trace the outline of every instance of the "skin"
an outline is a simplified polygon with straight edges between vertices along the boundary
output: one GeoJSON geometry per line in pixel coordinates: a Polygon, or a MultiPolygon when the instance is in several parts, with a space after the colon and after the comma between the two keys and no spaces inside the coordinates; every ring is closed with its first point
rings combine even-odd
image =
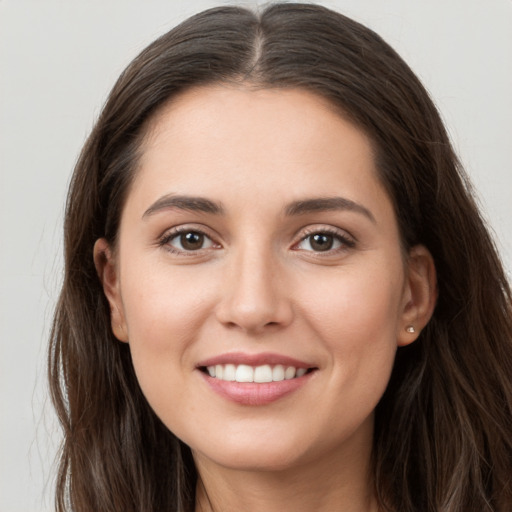
{"type": "Polygon", "coordinates": [[[197,492],[197,510],[250,511],[273,510],[366,511],[377,509],[372,487],[370,458],[373,432],[373,411],[387,385],[397,347],[412,343],[431,316],[435,301],[435,272],[431,256],[423,246],[414,247],[407,255],[402,250],[393,206],[377,176],[371,145],[365,134],[334,112],[324,100],[302,90],[268,90],[220,85],[192,89],[175,98],[155,116],[146,134],[139,168],[122,213],[118,245],[114,249],[102,238],[95,245],[95,263],[111,306],[113,331],[120,341],[129,343],[137,376],[149,403],[168,428],[191,447],[200,477],[197,492]],[[212,391],[197,365],[201,360],[232,352],[251,354],[269,352],[294,357],[315,368],[305,384],[292,393],[264,406],[240,405],[212,391]],[[360,207],[326,209],[290,214],[286,210],[293,202],[337,196],[360,207]],[[222,207],[223,214],[163,205],[161,197],[200,196],[222,207]],[[186,250],[175,228],[206,233],[200,249],[186,250]],[[324,252],[311,243],[313,233],[325,234],[334,245],[324,252]]]}

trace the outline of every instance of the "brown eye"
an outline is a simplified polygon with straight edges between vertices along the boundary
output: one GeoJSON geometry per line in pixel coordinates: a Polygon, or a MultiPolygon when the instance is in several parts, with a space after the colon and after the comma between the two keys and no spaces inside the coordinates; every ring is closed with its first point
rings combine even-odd
{"type": "Polygon", "coordinates": [[[168,237],[164,240],[164,243],[177,252],[191,252],[209,248],[214,246],[213,241],[208,236],[201,232],[200,231],[189,231],[183,231],[168,237]]]}
{"type": "Polygon", "coordinates": [[[200,233],[196,232],[188,232],[180,235],[180,242],[183,249],[192,251],[197,250],[202,248],[204,243],[204,235],[200,233]]]}
{"type": "Polygon", "coordinates": [[[350,238],[342,232],[338,233],[332,233],[328,231],[318,231],[306,236],[297,244],[296,248],[303,251],[322,253],[323,252],[328,252],[332,253],[338,250],[353,248],[355,244],[354,240],[350,238]]]}
{"type": "Polygon", "coordinates": [[[309,244],[312,250],[317,251],[325,251],[330,250],[333,246],[334,242],[334,238],[332,235],[323,233],[317,233],[310,236],[309,239],[309,244]]]}

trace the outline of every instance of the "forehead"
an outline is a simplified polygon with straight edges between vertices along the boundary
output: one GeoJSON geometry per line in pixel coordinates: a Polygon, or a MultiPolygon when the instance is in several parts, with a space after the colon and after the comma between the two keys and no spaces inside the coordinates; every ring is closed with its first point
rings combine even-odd
{"type": "Polygon", "coordinates": [[[352,200],[369,199],[384,192],[377,176],[371,142],[364,132],[342,117],[327,100],[301,89],[258,89],[224,84],[192,88],[175,97],[159,110],[149,124],[141,149],[139,169],[131,190],[147,202],[154,201],[158,194],[170,193],[212,196],[221,201],[235,200],[234,194],[248,194],[266,204],[272,199],[293,201],[308,195],[324,196],[343,195],[352,200]]]}
{"type": "MultiPolygon", "coordinates": [[[[318,144],[322,137],[327,144],[332,141],[340,142],[340,135],[346,138],[351,134],[355,138],[364,139],[367,149],[371,148],[371,142],[364,132],[344,118],[340,108],[321,96],[302,89],[295,88],[262,88],[232,84],[215,84],[204,86],[197,86],[186,90],[173,97],[156,112],[149,122],[144,139],[143,151],[150,149],[173,130],[178,130],[182,136],[190,135],[196,139],[205,134],[212,142],[217,134],[219,138],[229,133],[234,143],[240,137],[244,142],[249,142],[248,137],[254,142],[261,142],[262,126],[267,133],[275,134],[281,128],[286,128],[279,134],[283,142],[288,135],[289,139],[302,137],[318,144]],[[342,125],[346,129],[340,133],[342,125]]],[[[273,139],[269,149],[276,146],[277,140],[273,139]]]]}

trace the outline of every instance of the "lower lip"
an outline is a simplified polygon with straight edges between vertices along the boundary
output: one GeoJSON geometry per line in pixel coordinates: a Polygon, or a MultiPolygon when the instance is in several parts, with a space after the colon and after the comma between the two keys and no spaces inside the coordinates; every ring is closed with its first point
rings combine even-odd
{"type": "Polygon", "coordinates": [[[308,373],[301,377],[280,381],[264,383],[241,383],[213,378],[202,372],[200,373],[212,390],[224,398],[241,405],[250,405],[254,406],[270,404],[286,396],[304,386],[310,379],[314,372],[308,373]]]}

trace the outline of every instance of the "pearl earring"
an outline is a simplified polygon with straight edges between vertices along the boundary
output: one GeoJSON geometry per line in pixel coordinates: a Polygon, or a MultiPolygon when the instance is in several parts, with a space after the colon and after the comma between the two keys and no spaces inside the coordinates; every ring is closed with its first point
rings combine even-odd
{"type": "Polygon", "coordinates": [[[410,325],[406,327],[406,331],[409,333],[414,333],[416,332],[414,326],[410,325]]]}

